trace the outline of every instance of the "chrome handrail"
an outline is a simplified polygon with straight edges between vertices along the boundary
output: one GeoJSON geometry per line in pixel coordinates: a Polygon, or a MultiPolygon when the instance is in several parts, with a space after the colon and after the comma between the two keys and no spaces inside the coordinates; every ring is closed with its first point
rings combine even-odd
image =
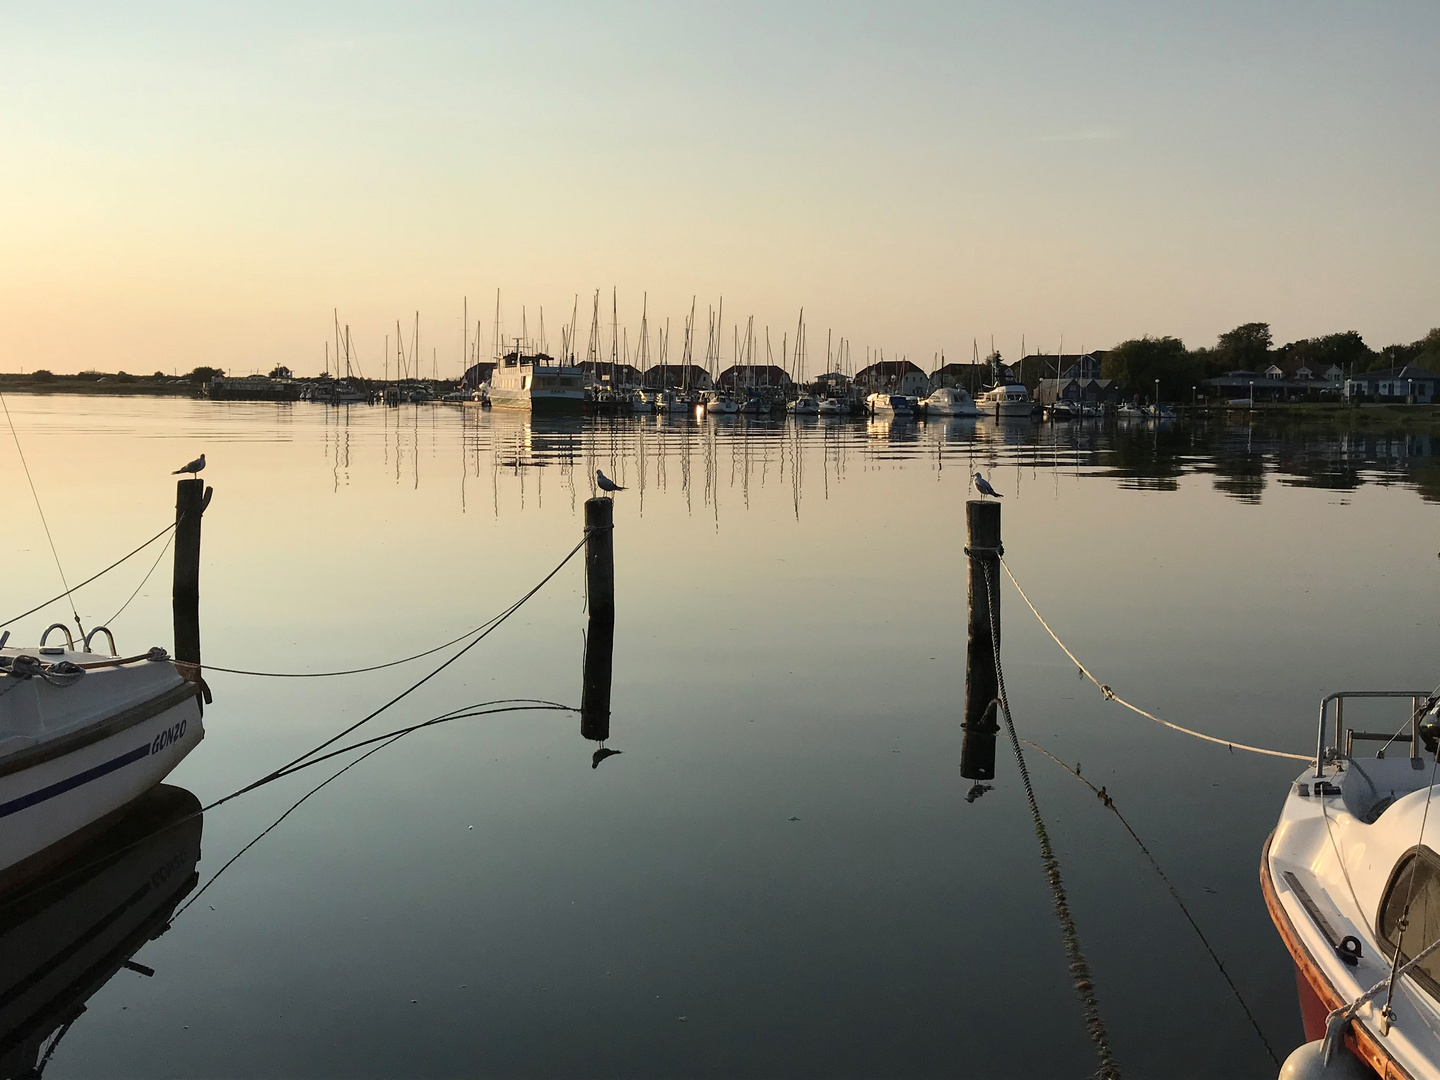
{"type": "Polygon", "coordinates": [[[1381,691],[1343,691],[1329,694],[1320,702],[1315,779],[1322,778],[1325,759],[1327,715],[1330,702],[1336,702],[1336,724],[1333,750],[1340,756],[1343,745],[1343,702],[1348,699],[1410,698],[1412,703],[1410,722],[1411,757],[1418,756],[1419,746],[1418,721],[1433,697],[1431,690],[1386,690],[1381,691]]]}
{"type": "Polygon", "coordinates": [[[91,641],[98,634],[103,633],[107,639],[111,657],[119,656],[113,635],[109,628],[102,625],[95,627],[84,636],[84,648],[87,653],[91,651],[91,641]]]}
{"type": "Polygon", "coordinates": [[[67,643],[67,650],[74,652],[74,640],[72,635],[65,623],[56,623],[49,625],[40,638],[39,647],[44,648],[49,636],[51,632],[57,629],[61,631],[65,636],[67,643]]]}

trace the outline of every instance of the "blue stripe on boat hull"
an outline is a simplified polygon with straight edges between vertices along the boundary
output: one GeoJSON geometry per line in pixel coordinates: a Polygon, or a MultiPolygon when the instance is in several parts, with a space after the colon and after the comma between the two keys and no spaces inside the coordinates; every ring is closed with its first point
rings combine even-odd
{"type": "Polygon", "coordinates": [[[152,744],[147,742],[133,750],[68,778],[0,805],[0,819],[58,796],[149,756],[152,744]]]}

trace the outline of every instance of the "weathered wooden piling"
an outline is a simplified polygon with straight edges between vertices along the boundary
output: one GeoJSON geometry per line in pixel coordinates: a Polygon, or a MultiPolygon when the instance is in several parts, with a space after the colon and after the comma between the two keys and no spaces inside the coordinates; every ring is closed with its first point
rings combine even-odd
{"type": "MultiPolygon", "coordinates": [[[[178,481],[177,492],[174,567],[172,594],[175,648],[174,659],[188,664],[199,665],[201,661],[199,618],[199,578],[202,517],[213,493],[198,477],[178,481]]],[[[195,680],[199,679],[198,666],[195,671],[195,680]]]]}
{"type": "Polygon", "coordinates": [[[589,617],[585,648],[581,708],[581,733],[584,738],[602,742],[609,737],[610,707],[615,611],[614,596],[613,525],[613,501],[608,498],[591,498],[585,504],[587,543],[585,562],[589,617]]]}
{"type": "Polygon", "coordinates": [[[997,501],[971,500],[966,503],[968,534],[968,628],[965,709],[961,755],[961,776],[967,779],[987,780],[995,777],[995,740],[999,727],[997,711],[998,687],[995,658],[1000,646],[998,632],[1000,624],[999,589],[1001,542],[1001,506],[997,501]],[[992,634],[992,598],[993,602],[993,623],[996,633],[992,634]]]}

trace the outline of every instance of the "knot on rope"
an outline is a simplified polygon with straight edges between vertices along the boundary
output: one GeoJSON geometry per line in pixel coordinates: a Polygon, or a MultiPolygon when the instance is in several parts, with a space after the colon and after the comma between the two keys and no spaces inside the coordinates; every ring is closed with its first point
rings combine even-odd
{"type": "Polygon", "coordinates": [[[1105,786],[1102,786],[1096,794],[1098,799],[1108,808],[1113,809],[1114,807],[1113,799],[1108,794],[1105,786]]]}
{"type": "Polygon", "coordinates": [[[151,648],[146,652],[145,660],[152,662],[163,662],[168,660],[169,656],[167,650],[162,647],[156,646],[151,648]]]}
{"type": "Polygon", "coordinates": [[[61,660],[47,668],[37,657],[23,654],[12,658],[4,668],[9,677],[19,679],[39,678],[51,685],[63,688],[78,682],[85,675],[85,671],[70,661],[61,660]]]}
{"type": "Polygon", "coordinates": [[[4,665],[9,677],[20,679],[29,679],[42,674],[43,668],[38,658],[30,655],[22,654],[6,661],[0,660],[4,665]]]}
{"type": "Polygon", "coordinates": [[[1100,687],[1102,694],[1107,701],[1115,700],[1116,696],[1112,689],[1107,685],[1102,684],[1100,687]]]}

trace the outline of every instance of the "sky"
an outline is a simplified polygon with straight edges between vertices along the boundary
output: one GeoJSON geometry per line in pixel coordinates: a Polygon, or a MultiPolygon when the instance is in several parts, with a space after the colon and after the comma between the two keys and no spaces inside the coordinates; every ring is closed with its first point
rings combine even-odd
{"type": "Polygon", "coordinates": [[[536,329],[541,308],[552,352],[577,305],[582,351],[597,289],[636,343],[643,301],[652,329],[669,317],[674,360],[694,296],[703,356],[707,311],[723,300],[727,360],[736,317],[791,342],[803,306],[810,373],[823,368],[827,335],[846,339],[857,367],[868,347],[921,364],[980,353],[1096,349],[1139,334],[1173,334],[1198,347],[1243,321],[1269,321],[1277,342],[1354,328],[1374,347],[1417,338],[1440,322],[1440,82],[1440,7],[1432,3],[1031,3],[669,3],[51,3],[0,7],[0,370],[270,370],[321,371],[337,310],[365,375],[379,375],[399,319],[408,340],[418,310],[422,358],[446,376],[462,369],[462,310],[490,352],[498,289],[503,336],[536,329]]]}

